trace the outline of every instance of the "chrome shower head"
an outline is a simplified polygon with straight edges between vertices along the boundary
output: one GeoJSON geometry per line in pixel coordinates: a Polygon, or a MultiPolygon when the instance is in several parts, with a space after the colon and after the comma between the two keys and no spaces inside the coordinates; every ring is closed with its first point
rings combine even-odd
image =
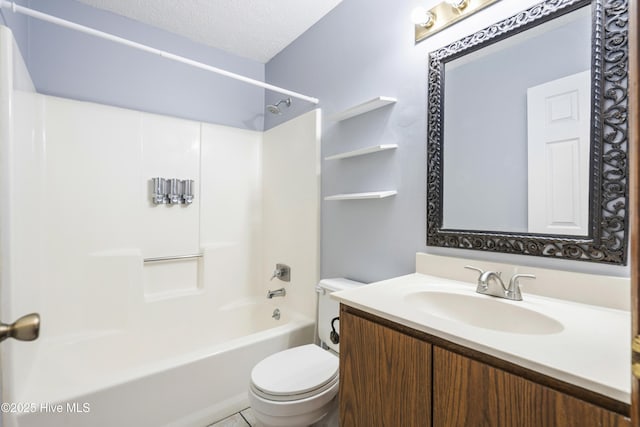
{"type": "Polygon", "coordinates": [[[283,103],[288,107],[290,107],[292,102],[291,98],[289,97],[290,98],[282,99],[275,104],[271,104],[266,106],[267,111],[275,115],[279,115],[283,113],[282,112],[279,106],[283,103]]]}
{"type": "Polygon", "coordinates": [[[282,114],[278,106],[276,105],[267,105],[266,108],[269,112],[275,115],[279,115],[282,114]]]}

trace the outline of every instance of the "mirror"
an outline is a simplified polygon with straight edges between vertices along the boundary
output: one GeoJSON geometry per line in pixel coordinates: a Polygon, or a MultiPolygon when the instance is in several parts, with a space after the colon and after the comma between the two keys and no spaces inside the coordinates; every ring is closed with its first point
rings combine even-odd
{"type": "Polygon", "coordinates": [[[591,9],[587,6],[445,63],[443,131],[446,148],[443,171],[443,227],[447,229],[504,231],[524,233],[536,232],[587,236],[588,209],[590,105],[590,71],[591,9]],[[537,188],[546,178],[545,171],[554,175],[550,179],[552,197],[547,197],[547,187],[537,188]]]}
{"type": "Polygon", "coordinates": [[[562,1],[549,0],[429,54],[428,168],[427,245],[483,250],[620,264],[626,264],[627,220],[627,11],[625,2],[574,0],[562,1]]]}

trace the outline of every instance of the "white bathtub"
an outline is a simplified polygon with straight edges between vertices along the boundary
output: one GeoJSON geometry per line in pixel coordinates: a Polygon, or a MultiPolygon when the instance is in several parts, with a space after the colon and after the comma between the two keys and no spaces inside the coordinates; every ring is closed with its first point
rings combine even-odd
{"type": "Polygon", "coordinates": [[[280,320],[271,319],[276,303],[270,301],[232,304],[200,318],[191,318],[188,322],[207,322],[190,328],[176,322],[176,327],[165,330],[149,330],[135,335],[117,331],[103,333],[99,336],[85,336],[41,343],[33,365],[16,390],[16,396],[5,396],[4,402],[12,402],[13,408],[3,408],[4,427],[115,427],[204,426],[248,406],[246,395],[251,368],[265,356],[289,347],[313,342],[314,324],[312,320],[283,310],[280,320]]]}

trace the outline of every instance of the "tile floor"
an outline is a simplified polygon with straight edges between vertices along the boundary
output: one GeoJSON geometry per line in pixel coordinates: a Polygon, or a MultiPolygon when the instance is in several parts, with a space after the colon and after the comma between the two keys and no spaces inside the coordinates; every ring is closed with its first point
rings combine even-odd
{"type": "MultiPolygon", "coordinates": [[[[259,427],[254,415],[253,410],[249,407],[233,415],[208,426],[206,427],[259,427]]],[[[339,414],[338,410],[337,399],[335,399],[332,404],[332,408],[327,416],[320,421],[314,424],[310,427],[339,427],[339,414]]]]}
{"type": "Polygon", "coordinates": [[[257,423],[255,419],[251,408],[247,408],[229,417],[208,426],[209,427],[256,427],[257,423]]]}

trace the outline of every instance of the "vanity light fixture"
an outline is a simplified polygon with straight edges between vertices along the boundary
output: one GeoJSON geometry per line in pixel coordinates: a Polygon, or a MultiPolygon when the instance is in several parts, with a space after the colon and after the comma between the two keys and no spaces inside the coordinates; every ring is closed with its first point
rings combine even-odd
{"type": "Polygon", "coordinates": [[[498,0],[445,0],[428,10],[420,7],[413,10],[412,15],[412,19],[415,30],[415,42],[418,43],[433,34],[455,23],[496,2],[498,0]]]}
{"type": "Polygon", "coordinates": [[[434,23],[436,19],[435,15],[431,12],[422,7],[418,7],[413,10],[411,18],[414,25],[419,26],[423,28],[430,28],[434,23]]]}
{"type": "Polygon", "coordinates": [[[462,10],[465,9],[468,4],[468,0],[447,0],[447,4],[448,2],[450,6],[458,10],[462,10]]]}

